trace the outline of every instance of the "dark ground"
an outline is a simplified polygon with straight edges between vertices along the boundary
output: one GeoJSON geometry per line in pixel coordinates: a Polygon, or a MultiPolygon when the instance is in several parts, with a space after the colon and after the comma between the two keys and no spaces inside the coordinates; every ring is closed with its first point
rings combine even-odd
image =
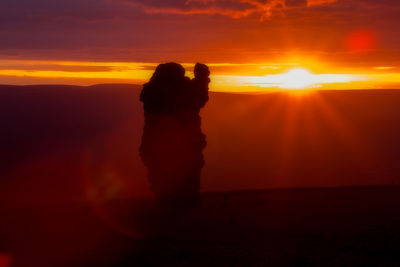
{"type": "Polygon", "coordinates": [[[284,94],[240,95],[213,93],[203,113],[203,130],[207,136],[206,163],[202,173],[202,204],[179,220],[162,216],[160,211],[154,210],[152,200],[139,200],[138,195],[149,190],[145,169],[141,164],[138,152],[143,124],[143,111],[139,101],[140,87],[129,85],[102,85],[90,87],[56,86],[0,87],[0,267],[12,259],[14,266],[141,266],[162,265],[177,266],[198,265],[202,266],[305,265],[362,265],[399,266],[400,220],[399,154],[400,144],[400,90],[388,90],[321,92],[302,98],[293,98],[284,94]],[[274,187],[318,187],[314,189],[296,189],[261,191],[245,191],[250,188],[262,189],[274,187]],[[224,192],[236,189],[242,193],[210,193],[203,192],[224,192]],[[369,184],[378,185],[374,187],[360,187],[369,184]],[[334,185],[337,189],[323,189],[334,185]]]}
{"type": "MultiPolygon", "coordinates": [[[[304,189],[243,192],[230,192],[225,200],[223,194],[203,194],[201,207],[195,209],[157,236],[139,239],[116,230],[117,223],[112,227],[98,216],[90,207],[81,205],[51,206],[26,209],[1,209],[0,233],[1,237],[0,250],[11,254],[14,260],[15,266],[149,266],[153,265],[184,266],[192,265],[199,266],[282,266],[304,265],[309,266],[343,266],[352,265],[398,266],[400,262],[399,253],[400,232],[399,228],[400,218],[400,187],[366,187],[360,188],[304,189]]],[[[122,200],[107,204],[109,210],[114,210],[114,218],[130,209],[134,210],[138,202],[131,200],[122,200]]],[[[137,221],[142,220],[143,213],[136,212],[131,219],[124,217],[124,226],[139,231],[137,221]]],[[[156,216],[152,222],[160,219],[156,216]]]]}

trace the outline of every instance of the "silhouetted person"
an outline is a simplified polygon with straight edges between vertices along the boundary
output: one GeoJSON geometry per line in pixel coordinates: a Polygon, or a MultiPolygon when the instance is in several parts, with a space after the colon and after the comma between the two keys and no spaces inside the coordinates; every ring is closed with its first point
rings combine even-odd
{"type": "Polygon", "coordinates": [[[201,130],[201,118],[199,114],[200,110],[208,100],[209,69],[206,65],[197,63],[194,70],[195,78],[191,80],[185,76],[185,70],[181,65],[174,63],[166,63],[158,66],[149,82],[144,85],[140,98],[144,105],[145,123],[140,152],[141,158],[148,170],[148,178],[153,192],[158,200],[165,208],[184,212],[198,204],[199,197],[200,175],[204,162],[202,151],[206,145],[206,139],[201,130]]]}

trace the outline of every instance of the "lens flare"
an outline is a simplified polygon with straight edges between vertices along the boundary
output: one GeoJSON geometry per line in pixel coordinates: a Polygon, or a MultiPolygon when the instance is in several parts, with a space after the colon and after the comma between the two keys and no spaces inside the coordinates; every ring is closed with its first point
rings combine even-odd
{"type": "Polygon", "coordinates": [[[357,31],[351,32],[348,36],[346,41],[348,50],[352,52],[366,52],[370,51],[376,47],[377,40],[373,32],[371,31],[364,30],[361,30],[357,31]]]}

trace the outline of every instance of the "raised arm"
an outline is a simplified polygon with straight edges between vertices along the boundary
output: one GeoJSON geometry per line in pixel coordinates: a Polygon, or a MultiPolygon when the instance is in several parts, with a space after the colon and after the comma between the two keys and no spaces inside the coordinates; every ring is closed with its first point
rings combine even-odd
{"type": "Polygon", "coordinates": [[[210,82],[210,77],[209,79],[210,72],[208,66],[204,64],[198,63],[197,62],[194,69],[194,73],[195,77],[193,80],[195,98],[196,100],[195,101],[197,108],[201,108],[205,105],[209,98],[208,94],[209,88],[208,86],[210,82]]]}

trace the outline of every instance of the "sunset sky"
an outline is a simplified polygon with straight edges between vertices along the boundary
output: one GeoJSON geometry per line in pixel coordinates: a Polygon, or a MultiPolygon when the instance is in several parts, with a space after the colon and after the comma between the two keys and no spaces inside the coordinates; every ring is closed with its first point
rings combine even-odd
{"type": "Polygon", "coordinates": [[[209,64],[213,75],[211,89],[215,91],[261,91],[279,89],[321,88],[332,89],[400,88],[400,2],[395,0],[186,0],[2,0],[0,4],[0,84],[74,84],[85,85],[101,83],[130,83],[141,84],[147,80],[158,63],[172,61],[184,64],[190,76],[192,64],[198,61],[209,64]]]}

